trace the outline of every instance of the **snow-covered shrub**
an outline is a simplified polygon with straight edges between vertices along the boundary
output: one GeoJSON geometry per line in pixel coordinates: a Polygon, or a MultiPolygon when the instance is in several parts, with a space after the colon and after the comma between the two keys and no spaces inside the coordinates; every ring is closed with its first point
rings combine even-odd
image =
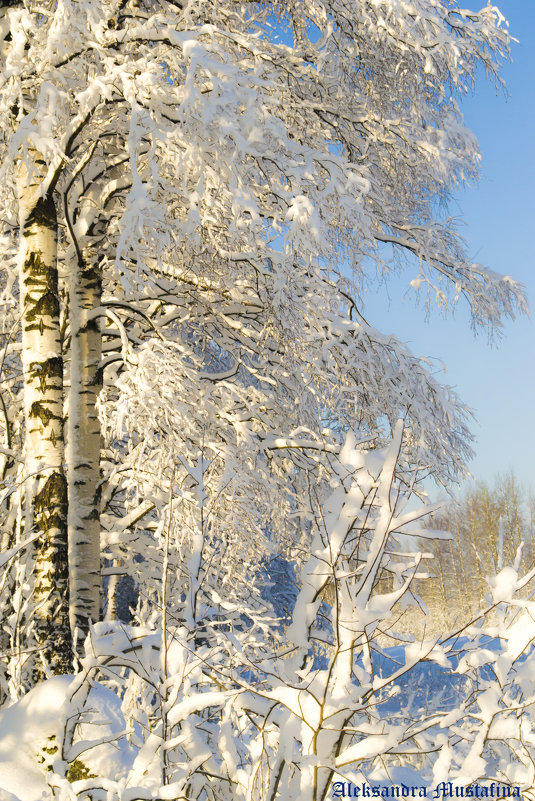
{"type": "MultiPolygon", "coordinates": [[[[106,622],[94,626],[86,643],[86,653],[79,675],[50,679],[3,712],[0,721],[0,785],[9,800],[34,801],[39,797],[73,801],[133,801],[138,798],[201,801],[314,801],[343,796],[350,787],[402,785],[429,789],[449,780],[463,787],[488,780],[529,791],[534,782],[535,739],[532,732],[533,679],[528,657],[535,634],[535,603],[517,596],[532,576],[518,577],[518,565],[506,568],[490,582],[489,607],[468,628],[426,641],[408,641],[383,650],[379,644],[392,623],[392,608],[409,597],[421,556],[405,552],[397,535],[431,509],[410,507],[406,484],[395,474],[404,430],[400,420],[388,448],[364,448],[350,432],[333,465],[326,501],[311,493],[308,512],[313,535],[308,554],[298,565],[299,585],[289,625],[281,625],[280,619],[211,595],[214,606],[208,609],[201,630],[192,631],[189,619],[162,610],[151,628],[106,622]]],[[[163,584],[168,583],[172,560],[166,561],[163,584]]],[[[206,600],[211,593],[195,585],[206,600]]]]}

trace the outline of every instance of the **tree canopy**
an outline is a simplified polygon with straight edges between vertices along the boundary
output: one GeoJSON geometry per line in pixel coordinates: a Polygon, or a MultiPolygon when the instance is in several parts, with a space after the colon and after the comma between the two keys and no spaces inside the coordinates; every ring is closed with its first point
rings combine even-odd
{"type": "MultiPolygon", "coordinates": [[[[386,280],[392,263],[406,263],[413,291],[443,309],[467,302],[474,327],[499,333],[502,320],[526,309],[522,286],[472,261],[446,209],[449,195],[478,175],[477,139],[464,127],[459,102],[482,70],[495,82],[511,41],[503,18],[493,5],[473,13],[452,0],[292,0],[278,3],[195,0],[23,0],[0,8],[0,533],[0,700],[14,702],[2,715],[1,729],[25,733],[16,771],[33,784],[26,796],[119,801],[136,798],[321,801],[359,774],[392,777],[402,757],[414,753],[427,782],[460,776],[466,785],[493,776],[533,788],[531,679],[519,660],[534,639],[534,602],[516,596],[534,574],[504,569],[492,589],[491,607],[516,603],[509,619],[503,610],[500,649],[481,651],[493,675],[457,651],[457,639],[406,645],[395,666],[379,676],[374,649],[391,628],[392,609],[407,599],[423,555],[405,551],[396,537],[430,508],[412,510],[407,501],[429,474],[444,483],[460,475],[471,448],[467,408],[402,341],[368,321],[362,299],[366,283],[386,280]],[[455,710],[426,695],[424,711],[391,706],[401,679],[426,658],[466,678],[471,688],[455,710]],[[118,621],[120,582],[130,581],[129,621],[118,621]],[[50,678],[54,719],[43,703],[41,679],[50,678]],[[111,726],[90,739],[97,707],[111,726]]],[[[495,629],[487,610],[478,614],[469,648],[478,651],[495,629]]],[[[2,739],[0,771],[14,750],[2,739]]]]}
{"type": "MultiPolygon", "coordinates": [[[[410,285],[442,306],[466,300],[475,326],[499,330],[503,318],[525,308],[524,292],[515,282],[472,262],[443,204],[456,186],[477,176],[478,150],[474,135],[464,127],[457,99],[471,87],[480,66],[496,81],[500,61],[508,55],[509,36],[500,13],[492,5],[471,13],[450,2],[371,0],[344,2],[238,3],[80,0],[3,8],[0,93],[3,344],[2,383],[4,546],[16,547],[38,529],[33,575],[38,645],[53,662],[60,645],[51,645],[51,618],[81,641],[100,612],[102,551],[114,569],[139,570],[156,577],[162,571],[159,544],[173,518],[178,532],[177,561],[191,566],[175,597],[189,598],[190,625],[196,623],[196,584],[202,576],[214,590],[240,594],[267,554],[305,548],[312,521],[307,494],[312,483],[321,494],[347,427],[378,448],[389,442],[396,419],[406,419],[398,471],[408,485],[430,473],[443,482],[458,475],[471,449],[466,410],[451,388],[442,386],[398,338],[381,334],[365,317],[360,299],[363,283],[383,277],[389,249],[417,269],[410,285]]],[[[58,671],[68,669],[68,646],[58,671]]]]}

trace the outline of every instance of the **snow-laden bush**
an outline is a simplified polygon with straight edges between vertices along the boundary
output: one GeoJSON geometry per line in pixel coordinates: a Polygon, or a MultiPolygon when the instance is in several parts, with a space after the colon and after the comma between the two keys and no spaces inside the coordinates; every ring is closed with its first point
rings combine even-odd
{"type": "Polygon", "coordinates": [[[490,582],[489,606],[468,628],[429,641],[406,641],[389,650],[379,646],[392,624],[392,609],[411,599],[411,586],[422,556],[406,552],[396,536],[431,509],[408,506],[410,493],[395,475],[404,426],[399,421],[388,449],[364,449],[350,432],[332,467],[331,491],[325,503],[311,495],[309,511],[313,537],[307,557],[301,561],[299,586],[290,623],[214,598],[201,631],[192,631],[186,620],[164,611],[152,629],[105,622],[94,626],[86,643],[86,655],[77,676],[50,678],[0,714],[0,799],[29,801],[40,799],[111,801],[170,799],[180,801],[313,801],[353,795],[355,789],[372,786],[380,794],[402,785],[433,796],[432,788],[449,781],[462,787],[492,782],[529,792],[535,780],[535,739],[532,732],[535,697],[529,654],[535,634],[535,604],[517,595],[532,576],[518,577],[517,566],[506,568],[490,582]]]}

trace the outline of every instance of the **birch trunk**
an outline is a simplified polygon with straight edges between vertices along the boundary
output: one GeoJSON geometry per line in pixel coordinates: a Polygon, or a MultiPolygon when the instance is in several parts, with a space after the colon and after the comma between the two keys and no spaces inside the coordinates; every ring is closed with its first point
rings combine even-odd
{"type": "MultiPolygon", "coordinates": [[[[73,665],[69,621],[69,599],[67,545],[67,486],[64,468],[63,406],[63,364],[60,332],[57,260],[57,224],[55,204],[52,196],[41,197],[39,171],[44,164],[34,151],[33,172],[29,173],[24,164],[19,167],[18,188],[21,237],[20,254],[20,285],[22,312],[22,357],[24,380],[25,447],[25,530],[39,532],[36,548],[34,596],[34,627],[37,646],[55,674],[70,672],[73,665]]],[[[35,670],[36,678],[42,677],[43,672],[36,661],[35,670]]]]}
{"type": "MultiPolygon", "coordinates": [[[[100,516],[100,450],[101,440],[100,425],[97,413],[97,400],[102,387],[102,341],[99,312],[102,301],[102,274],[94,241],[96,236],[100,242],[106,231],[99,228],[101,211],[117,190],[121,188],[121,179],[128,185],[129,178],[122,178],[121,170],[113,167],[106,172],[104,184],[95,179],[87,189],[82,181],[71,196],[71,203],[76,204],[78,214],[76,222],[68,225],[71,247],[69,252],[70,274],[70,289],[69,310],[71,334],[70,386],[68,399],[67,461],[68,465],[69,503],[68,527],[69,533],[69,562],[71,597],[71,626],[75,642],[79,642],[88,634],[90,621],[96,622],[100,617],[101,609],[100,516]]],[[[89,150],[87,156],[88,162],[93,151],[89,150]]]]}
{"type": "Polygon", "coordinates": [[[71,350],[69,405],[67,440],[67,452],[69,499],[68,525],[70,589],[71,596],[70,621],[75,643],[83,640],[88,633],[90,621],[96,622],[100,615],[101,573],[100,560],[100,425],[97,414],[96,404],[102,385],[101,356],[101,334],[98,316],[94,312],[101,305],[102,282],[99,266],[86,263],[80,257],[72,271],[70,296],[71,350]]]}

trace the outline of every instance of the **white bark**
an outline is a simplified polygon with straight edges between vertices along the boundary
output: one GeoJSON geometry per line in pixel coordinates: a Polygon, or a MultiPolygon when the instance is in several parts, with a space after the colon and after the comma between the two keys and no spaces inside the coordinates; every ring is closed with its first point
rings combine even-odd
{"type": "Polygon", "coordinates": [[[52,197],[41,197],[39,175],[43,162],[34,150],[31,173],[23,162],[18,171],[18,189],[21,236],[20,245],[20,278],[22,313],[22,358],[24,379],[25,451],[25,526],[27,535],[36,530],[39,534],[36,549],[34,612],[36,642],[55,673],[62,673],[71,670],[71,653],[68,612],[69,605],[66,528],[67,490],[64,469],[63,408],[63,364],[59,320],[56,211],[52,197]]]}
{"type": "MultiPolygon", "coordinates": [[[[112,169],[102,184],[96,179],[85,193],[83,181],[75,186],[69,198],[65,197],[67,226],[71,242],[69,252],[70,276],[69,314],[71,333],[70,364],[70,386],[68,395],[67,442],[67,463],[69,508],[68,515],[69,575],[71,598],[70,620],[74,641],[79,642],[88,634],[90,621],[95,622],[100,618],[101,606],[100,518],[100,458],[101,432],[96,405],[102,386],[102,339],[99,314],[102,297],[102,277],[95,246],[90,242],[99,223],[100,212],[114,192],[123,185],[113,176],[117,170],[112,169]],[[68,203],[76,206],[78,213],[77,222],[72,225],[68,203]]],[[[93,152],[90,148],[85,159],[89,160],[93,152]]]]}
{"type": "Polygon", "coordinates": [[[67,452],[69,499],[68,524],[70,593],[71,597],[70,613],[71,629],[76,641],[87,634],[90,621],[96,622],[100,615],[100,592],[101,586],[100,563],[99,469],[100,463],[100,425],[95,404],[102,385],[101,363],[101,335],[98,317],[91,312],[100,306],[101,280],[98,267],[80,260],[72,270],[70,297],[71,347],[69,406],[67,434],[67,452]]]}

